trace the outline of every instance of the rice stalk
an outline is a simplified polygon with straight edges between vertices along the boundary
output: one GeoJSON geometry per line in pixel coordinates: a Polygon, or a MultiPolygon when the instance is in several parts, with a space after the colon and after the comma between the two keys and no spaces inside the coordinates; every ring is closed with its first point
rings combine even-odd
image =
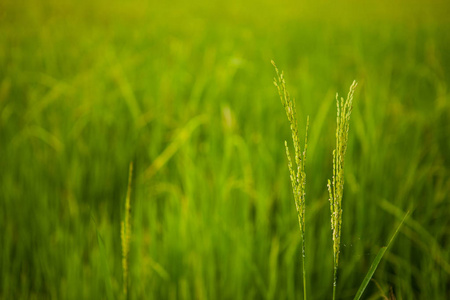
{"type": "Polygon", "coordinates": [[[271,61],[276,71],[276,76],[274,79],[274,84],[277,88],[281,101],[285,109],[286,115],[289,121],[294,149],[295,170],[287,142],[285,140],[285,146],[287,159],[295,205],[296,207],[301,237],[302,259],[303,285],[304,299],[306,299],[306,273],[305,262],[306,258],[305,247],[305,190],[306,180],[305,165],[307,149],[307,133],[309,125],[309,116],[307,119],[305,139],[303,152],[302,153],[298,135],[297,115],[296,113],[295,102],[290,96],[287,90],[283,72],[279,72],[274,61],[271,61]]]}
{"type": "Polygon", "coordinates": [[[338,94],[336,94],[337,117],[336,138],[336,147],[333,151],[333,174],[332,181],[328,180],[327,189],[328,187],[331,216],[331,227],[333,243],[334,264],[333,287],[333,300],[335,299],[337,279],[337,272],[339,263],[340,245],[342,218],[342,203],[344,183],[344,164],[348,141],[349,124],[352,108],[353,95],[357,85],[356,81],[352,81],[346,101],[342,96],[339,100],[338,94]]]}
{"type": "Polygon", "coordinates": [[[131,233],[131,226],[130,222],[131,206],[130,202],[131,190],[132,177],[133,169],[133,163],[131,162],[129,166],[129,171],[127,192],[126,196],[125,205],[125,214],[124,221],[121,222],[121,235],[122,257],[123,284],[123,292],[126,298],[127,297],[128,289],[128,276],[129,272],[128,257],[130,247],[131,233]]]}

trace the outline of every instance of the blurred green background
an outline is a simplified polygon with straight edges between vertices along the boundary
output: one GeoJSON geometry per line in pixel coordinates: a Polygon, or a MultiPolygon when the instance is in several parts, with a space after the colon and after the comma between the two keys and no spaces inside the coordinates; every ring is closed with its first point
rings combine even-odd
{"type": "Polygon", "coordinates": [[[299,128],[304,128],[308,114],[310,122],[307,174],[306,248],[309,299],[331,299],[333,258],[326,181],[331,178],[335,123],[335,92],[345,96],[353,79],[359,83],[355,96],[345,171],[341,258],[337,289],[338,299],[352,299],[379,249],[383,247],[407,210],[412,213],[363,294],[365,299],[382,299],[392,292],[397,299],[449,299],[450,295],[450,7],[449,1],[273,1],[116,1],[97,0],[65,1],[0,1],[0,299],[107,299],[108,292],[119,299],[302,299],[300,237],[283,142],[290,139],[289,125],[273,83],[272,58],[285,73],[288,89],[297,102],[299,128]],[[120,223],[123,218],[129,163],[134,161],[131,207],[132,232],[129,265],[129,296],[122,294],[120,223]]]}

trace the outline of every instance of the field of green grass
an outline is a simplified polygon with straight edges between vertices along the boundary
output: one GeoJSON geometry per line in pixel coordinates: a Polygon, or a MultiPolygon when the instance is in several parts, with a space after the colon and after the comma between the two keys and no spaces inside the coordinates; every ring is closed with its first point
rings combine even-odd
{"type": "Polygon", "coordinates": [[[332,174],[336,121],[335,93],[345,96],[353,79],[357,82],[346,157],[341,246],[336,298],[352,300],[379,249],[385,246],[407,211],[411,212],[371,280],[362,299],[438,299],[450,299],[450,2],[442,0],[356,1],[233,0],[229,1],[113,1],[1,0],[0,5],[0,299],[267,299],[303,299],[300,235],[283,141],[291,141],[290,127],[273,82],[275,74],[271,59],[284,73],[290,94],[296,101],[301,141],[309,114],[305,234],[308,299],[331,299],[333,287],[333,253],[327,183],[332,174]],[[131,188],[131,232],[128,266],[128,294],[123,293],[121,223],[124,219],[130,161],[134,166],[131,188]]]}

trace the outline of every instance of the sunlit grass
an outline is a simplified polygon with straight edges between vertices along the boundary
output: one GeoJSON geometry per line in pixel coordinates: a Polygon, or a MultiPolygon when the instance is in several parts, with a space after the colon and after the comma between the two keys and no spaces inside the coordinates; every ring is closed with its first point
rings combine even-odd
{"type": "MultiPolygon", "coordinates": [[[[375,258],[405,214],[411,211],[392,246],[372,275],[381,289],[369,280],[363,296],[368,298],[392,292],[398,299],[447,299],[450,278],[448,230],[449,168],[449,69],[448,3],[444,1],[402,1],[394,3],[383,1],[302,2],[294,1],[197,2],[87,1],[5,1],[0,1],[0,273],[0,299],[81,299],[124,298],[121,228],[124,218],[130,160],[134,162],[130,225],[132,233],[127,262],[127,299],[302,299],[305,289],[309,299],[330,299],[332,294],[333,257],[328,196],[325,186],[333,168],[332,153],[335,137],[334,95],[356,78],[358,82],[348,139],[336,298],[353,298],[375,258]],[[303,129],[309,114],[308,158],[303,169],[308,172],[305,223],[306,289],[302,285],[302,241],[292,199],[292,191],[282,143],[292,137],[280,104],[275,100],[270,59],[274,57],[289,79],[289,91],[296,96],[297,120],[303,129]]],[[[293,166],[295,150],[289,141],[293,166]]]]}

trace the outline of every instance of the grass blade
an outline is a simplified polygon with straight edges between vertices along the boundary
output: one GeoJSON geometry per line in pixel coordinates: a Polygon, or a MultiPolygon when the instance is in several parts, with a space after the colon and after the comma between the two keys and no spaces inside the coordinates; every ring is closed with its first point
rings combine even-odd
{"type": "Polygon", "coordinates": [[[362,283],[359,288],[354,300],[359,300],[361,297],[368,284],[371,279],[387,249],[387,247],[382,247],[379,251],[377,255],[371,265],[369,270],[366,275],[362,283]]]}
{"type": "Polygon", "coordinates": [[[408,211],[399,225],[396,229],[390,240],[387,246],[381,248],[378,253],[371,265],[362,283],[359,288],[355,297],[354,300],[358,300],[360,299],[368,284],[376,270],[380,262],[387,250],[390,246],[397,235],[406,218],[408,217],[409,213],[409,211],[408,211]]]}

